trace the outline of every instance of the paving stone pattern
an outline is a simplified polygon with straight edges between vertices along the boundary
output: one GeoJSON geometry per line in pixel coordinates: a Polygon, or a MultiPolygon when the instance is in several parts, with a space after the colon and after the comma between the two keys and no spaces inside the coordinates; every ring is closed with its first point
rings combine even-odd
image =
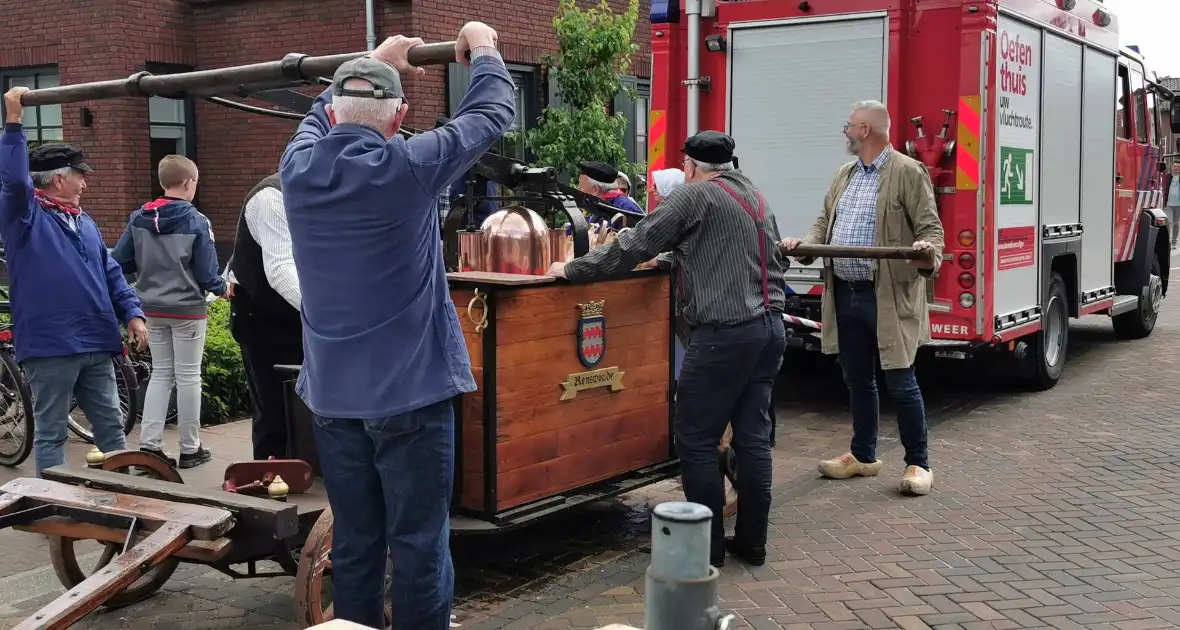
{"type": "MultiPolygon", "coordinates": [[[[931,445],[936,489],[928,497],[906,498],[895,492],[902,454],[891,415],[884,412],[879,456],[887,463],[880,478],[827,481],[816,478],[815,459],[845,451],[849,423],[842,386],[812,366],[786,373],[781,386],[770,555],[766,566],[754,569],[729,561],[721,577],[722,608],[738,613],[743,626],[757,629],[834,630],[863,628],[954,629],[1074,628],[1132,630],[1180,627],[1180,465],[1173,454],[1180,445],[1180,360],[1180,313],[1170,299],[1156,331],[1147,341],[1117,342],[1104,318],[1091,318],[1072,328],[1067,376],[1053,391],[1025,394],[998,380],[980,385],[971,366],[934,370],[923,382],[931,415],[931,445]]],[[[643,574],[648,561],[647,504],[676,497],[674,484],[668,483],[592,510],[494,539],[472,538],[455,541],[458,620],[464,628],[593,628],[614,622],[643,626],[643,574]]],[[[160,595],[130,608],[91,615],[76,627],[100,629],[294,628],[290,578],[233,581],[201,567],[183,567],[160,595]]],[[[45,556],[35,559],[34,536],[4,532],[0,576],[23,572],[44,577],[45,556]]],[[[0,592],[17,604],[0,604],[0,628],[7,628],[61,591],[60,587],[21,601],[0,577],[0,592]]]]}

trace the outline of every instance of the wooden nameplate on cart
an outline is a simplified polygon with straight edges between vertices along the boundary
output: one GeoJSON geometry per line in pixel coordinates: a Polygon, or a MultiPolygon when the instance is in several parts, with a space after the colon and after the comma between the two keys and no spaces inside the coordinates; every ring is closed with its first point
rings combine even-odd
{"type": "Polygon", "coordinates": [[[260,536],[282,540],[296,535],[299,530],[298,507],[291,503],[226,492],[216,488],[201,488],[143,477],[94,469],[59,466],[47,469],[42,473],[45,478],[70,484],[113,492],[227,510],[233,513],[237,521],[233,537],[260,536]]]}
{"type": "Polygon", "coordinates": [[[556,281],[555,277],[545,276],[473,271],[469,272],[454,272],[446,274],[449,281],[476,284],[484,284],[506,286],[520,286],[550,284],[556,281]]]}
{"type": "MultiPolygon", "coordinates": [[[[201,505],[196,505],[138,495],[103,490],[62,483],[46,479],[30,478],[19,478],[0,487],[0,493],[17,496],[24,500],[16,502],[26,509],[42,506],[59,506],[106,515],[136,518],[155,528],[170,523],[176,523],[189,528],[191,537],[200,540],[216,540],[235,526],[233,515],[228,510],[201,505]]],[[[114,473],[107,473],[130,478],[136,477],[114,473]]]]}

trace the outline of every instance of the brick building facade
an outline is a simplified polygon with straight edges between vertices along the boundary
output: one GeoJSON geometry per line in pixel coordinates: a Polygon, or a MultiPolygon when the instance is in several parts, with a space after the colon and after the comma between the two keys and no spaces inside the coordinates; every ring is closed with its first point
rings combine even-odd
{"type": "MultiPolygon", "coordinates": [[[[45,0],[34,3],[6,3],[0,30],[0,89],[22,84],[36,88],[126,77],[141,70],[163,73],[276,60],[293,51],[318,56],[366,49],[365,0],[45,0]]],[[[25,122],[31,141],[64,140],[82,145],[96,171],[83,203],[111,243],[118,238],[130,211],[159,193],[154,174],[156,160],[168,153],[182,153],[196,160],[202,170],[197,205],[213,222],[224,264],[243,196],[259,179],[273,172],[296,122],[236,111],[204,100],[139,99],[127,98],[28,109],[25,122]]],[[[502,51],[518,86],[518,127],[533,127],[542,108],[556,98],[543,63],[543,55],[556,49],[552,23],[557,0],[519,0],[508,5],[457,0],[373,0],[377,39],[396,33],[422,37],[426,42],[452,40],[466,20],[483,20],[498,29],[502,51]]],[[[467,73],[461,65],[429,68],[423,77],[406,79],[406,88],[411,110],[406,125],[428,129],[440,115],[450,115],[466,90],[467,73]]],[[[646,155],[647,92],[650,73],[650,30],[647,18],[650,0],[642,0],[635,39],[640,46],[628,78],[642,96],[635,101],[621,94],[613,106],[630,120],[625,141],[630,159],[646,155]]],[[[524,157],[524,148],[505,143],[498,151],[524,157]]],[[[626,9],[623,0],[611,0],[617,12],[626,9]]]]}

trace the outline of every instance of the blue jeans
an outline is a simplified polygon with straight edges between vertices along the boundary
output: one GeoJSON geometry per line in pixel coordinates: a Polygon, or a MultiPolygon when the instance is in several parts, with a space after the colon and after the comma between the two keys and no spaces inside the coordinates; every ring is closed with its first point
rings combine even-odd
{"type": "Polygon", "coordinates": [[[748,547],[760,547],[766,544],[771,495],[772,472],[770,407],[774,382],[780,367],[786,345],[784,324],[780,313],[768,313],[753,320],[733,326],[702,326],[693,330],[677,382],[674,428],[676,451],[681,461],[683,486],[687,501],[703,504],[712,510],[711,556],[714,561],[724,557],[724,486],[717,460],[717,447],[728,423],[733,425],[732,446],[735,454],[739,497],[735,537],[748,547]]]}
{"type": "Polygon", "coordinates": [[[449,512],[453,487],[455,422],[452,402],[448,400],[397,416],[376,420],[342,419],[314,416],[314,432],[325,484],[334,518],[332,549],[334,617],[372,628],[384,628],[385,580],[387,549],[393,560],[393,580],[388,596],[392,599],[393,627],[420,630],[448,630],[455,582],[449,547],[449,512]]]}
{"type": "MultiPolygon", "coordinates": [[[[879,418],[879,404],[876,380],[876,370],[879,359],[877,332],[877,307],[875,290],[871,281],[851,283],[836,278],[836,311],[840,362],[849,392],[853,423],[853,431],[850,451],[862,463],[875,463],[879,418]]],[[[905,463],[929,469],[927,446],[927,428],[922,395],[917,383],[913,366],[901,369],[883,370],[888,390],[898,410],[898,425],[901,441],[905,449],[905,463]]]]}
{"type": "Polygon", "coordinates": [[[91,426],[97,448],[106,453],[126,448],[112,355],[106,351],[54,357],[28,357],[21,364],[27,377],[34,404],[35,428],[35,467],[38,478],[46,468],[64,464],[64,446],[68,437],[69,398],[72,393],[91,426]]]}

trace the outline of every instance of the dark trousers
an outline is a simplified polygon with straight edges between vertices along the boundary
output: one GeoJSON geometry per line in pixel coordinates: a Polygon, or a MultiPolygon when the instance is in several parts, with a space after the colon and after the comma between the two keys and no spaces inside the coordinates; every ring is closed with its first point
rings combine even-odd
{"type": "Polygon", "coordinates": [[[768,313],[751,321],[728,327],[701,326],[693,330],[678,380],[674,426],[676,449],[682,464],[682,482],[687,500],[707,506],[712,512],[711,555],[714,560],[724,557],[724,484],[717,462],[717,447],[729,422],[733,428],[732,444],[736,459],[739,499],[735,535],[745,546],[758,547],[766,544],[771,495],[772,461],[770,442],[771,424],[769,412],[774,381],[780,367],[786,344],[784,327],[780,313],[768,313]]]}
{"type": "Polygon", "coordinates": [[[266,459],[272,456],[280,459],[288,457],[290,449],[284,395],[285,381],[295,376],[275,370],[274,365],[301,365],[303,360],[302,341],[301,335],[290,331],[280,334],[266,321],[243,317],[237,317],[234,322],[234,336],[240,345],[253,411],[252,431],[253,459],[266,459]]]}
{"type": "Polygon", "coordinates": [[[448,400],[400,415],[377,420],[339,419],[314,416],[314,429],[325,485],[334,517],[331,557],[333,568],[334,617],[372,628],[384,628],[384,602],[391,597],[394,630],[449,630],[454,581],[449,545],[449,515],[454,471],[455,421],[452,402],[448,400]],[[393,579],[387,595],[385,587],[387,549],[393,560],[393,579]]]}
{"type": "MultiPolygon", "coordinates": [[[[835,283],[839,354],[839,359],[850,395],[850,404],[853,420],[853,430],[850,452],[862,463],[875,463],[879,420],[879,403],[876,379],[876,369],[879,363],[876,296],[872,281],[850,282],[837,279],[835,283]]],[[[898,411],[898,425],[901,441],[905,449],[905,463],[929,469],[927,447],[927,429],[922,395],[916,380],[914,368],[883,370],[887,387],[898,411]]]]}

